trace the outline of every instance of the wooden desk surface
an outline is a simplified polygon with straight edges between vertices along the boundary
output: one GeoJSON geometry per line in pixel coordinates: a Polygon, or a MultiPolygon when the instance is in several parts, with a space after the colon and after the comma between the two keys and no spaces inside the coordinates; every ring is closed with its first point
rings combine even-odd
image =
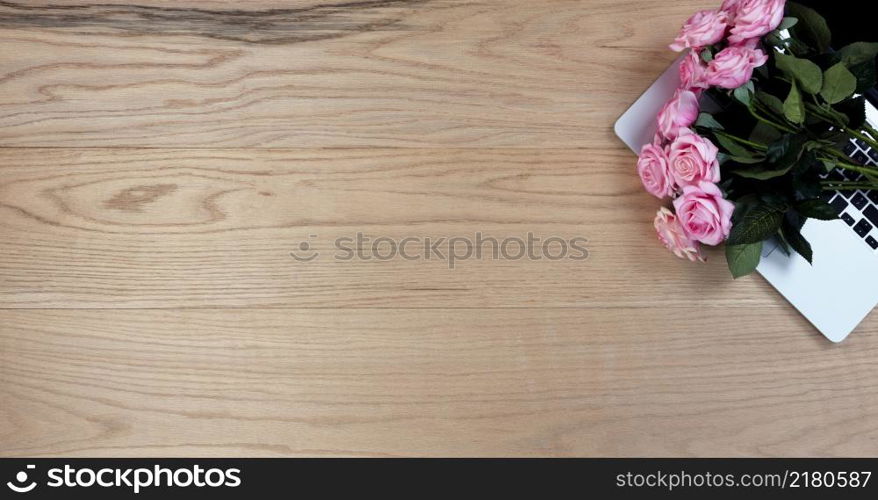
{"type": "Polygon", "coordinates": [[[0,454],[17,456],[564,455],[610,456],[873,455],[878,451],[878,324],[874,315],[840,346],[824,340],[758,276],[731,281],[719,251],[704,265],[685,264],[666,253],[656,241],[650,224],[658,203],[641,190],[630,153],[613,137],[612,122],[675,56],[664,47],[690,13],[720,1],[514,0],[251,1],[69,0],[0,2],[0,454]],[[302,241],[327,254],[335,238],[361,233],[377,237],[471,236],[479,231],[499,238],[534,234],[588,237],[588,260],[466,260],[450,270],[444,260],[296,261],[289,255],[302,241]]]}

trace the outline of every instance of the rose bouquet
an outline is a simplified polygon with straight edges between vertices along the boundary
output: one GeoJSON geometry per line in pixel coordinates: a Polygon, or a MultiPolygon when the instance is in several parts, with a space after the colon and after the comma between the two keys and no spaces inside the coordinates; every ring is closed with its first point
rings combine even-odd
{"type": "Polygon", "coordinates": [[[843,151],[853,138],[878,149],[878,133],[866,123],[863,92],[875,86],[878,43],[854,43],[833,51],[830,47],[831,36],[825,20],[813,9],[785,0],[725,0],[719,9],[698,12],[686,21],[670,49],[686,52],[679,67],[680,87],[658,114],[656,137],[641,149],[636,169],[647,191],[660,199],[671,199],[670,207],[661,207],[654,221],[659,240],[676,255],[693,261],[704,260],[700,245],[725,245],[727,262],[734,278],[751,273],[759,263],[763,241],[776,237],[784,252],[796,252],[811,262],[812,249],[800,231],[807,218],[830,220],[839,216],[828,201],[836,190],[878,189],[878,168],[854,161],[843,151]]]}

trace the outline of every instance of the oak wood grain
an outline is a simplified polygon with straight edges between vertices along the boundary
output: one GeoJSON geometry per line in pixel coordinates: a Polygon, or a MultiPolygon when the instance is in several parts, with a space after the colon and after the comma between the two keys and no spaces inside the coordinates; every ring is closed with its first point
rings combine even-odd
{"type": "Polygon", "coordinates": [[[169,311],[4,311],[0,331],[0,437],[3,455],[166,455],[249,456],[332,455],[374,456],[641,455],[873,455],[878,443],[877,335],[855,335],[843,346],[832,345],[814,335],[789,335],[791,326],[804,326],[793,310],[760,317],[745,307],[703,309],[607,308],[598,310],[396,309],[391,316],[377,309],[316,310],[312,309],[169,311]]]}
{"type": "MultiPolygon", "coordinates": [[[[712,252],[707,266],[671,259],[656,240],[651,222],[658,203],[641,189],[629,152],[614,150],[524,150],[374,149],[322,150],[0,149],[0,278],[0,307],[203,307],[207,306],[316,307],[362,306],[381,307],[562,307],[649,306],[659,300],[666,305],[750,305],[755,308],[785,307],[765,283],[753,277],[732,282],[721,252],[712,252]],[[480,258],[462,259],[450,270],[446,245],[443,259],[415,245],[406,249],[416,260],[337,260],[336,239],[362,234],[371,238],[474,238],[477,232],[499,239],[510,238],[586,238],[587,260],[518,258],[518,243],[508,243],[506,256],[495,259],[490,242],[480,258]],[[320,258],[302,264],[290,256],[305,241],[320,258]]],[[[384,256],[390,253],[389,243],[376,249],[384,256]]]]}
{"type": "Polygon", "coordinates": [[[613,0],[489,0],[404,0],[329,2],[263,2],[243,11],[189,0],[174,3],[112,4],[21,2],[0,2],[0,145],[33,146],[337,147],[366,146],[423,147],[436,146],[521,148],[605,146],[613,141],[610,124],[675,56],[665,47],[686,14],[711,3],[706,0],[676,2],[673,9],[660,2],[620,2],[613,0]]]}
{"type": "Polygon", "coordinates": [[[873,455],[878,447],[877,324],[873,314],[840,346],[827,342],[759,277],[730,280],[721,253],[713,251],[706,266],[673,259],[656,242],[650,222],[659,202],[643,192],[633,171],[633,156],[612,136],[612,122],[675,56],[664,48],[686,16],[717,1],[437,0],[192,0],[0,1],[0,456],[620,456],[873,455]],[[372,237],[497,237],[586,237],[588,260],[470,258],[450,269],[446,259],[336,261],[334,240],[361,232],[372,237]],[[320,257],[305,264],[290,256],[305,242],[320,257]]]}

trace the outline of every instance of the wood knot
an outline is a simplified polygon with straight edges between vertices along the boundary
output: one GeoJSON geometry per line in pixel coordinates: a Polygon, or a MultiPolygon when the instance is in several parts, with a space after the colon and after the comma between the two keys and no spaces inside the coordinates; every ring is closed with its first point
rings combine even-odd
{"type": "Polygon", "coordinates": [[[177,190],[177,185],[173,184],[157,184],[155,185],[144,185],[128,188],[118,193],[108,200],[103,202],[104,208],[119,210],[129,212],[142,212],[143,205],[154,202],[161,197],[172,193],[177,190]]]}

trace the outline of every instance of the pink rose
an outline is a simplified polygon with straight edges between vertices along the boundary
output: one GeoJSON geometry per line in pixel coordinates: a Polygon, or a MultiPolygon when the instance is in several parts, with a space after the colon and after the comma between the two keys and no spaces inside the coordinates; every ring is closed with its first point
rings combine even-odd
{"type": "Polygon", "coordinates": [[[762,38],[760,37],[756,37],[754,38],[750,38],[731,45],[739,47],[744,47],[750,49],[756,49],[760,45],[762,38]]]}
{"type": "Polygon", "coordinates": [[[698,52],[694,50],[690,50],[681,63],[679,67],[679,75],[681,83],[681,88],[696,91],[709,87],[705,79],[706,75],[706,66],[702,61],[698,52]]]}
{"type": "Polygon", "coordinates": [[[667,144],[667,142],[663,137],[658,131],[656,131],[653,138],[652,143],[652,144],[657,146],[660,147],[665,147],[667,144]]]}
{"type": "Polygon", "coordinates": [[[783,18],[784,12],[785,0],[738,0],[731,9],[733,26],[730,31],[729,42],[734,45],[748,39],[761,37],[778,27],[783,18]]]}
{"type": "Polygon", "coordinates": [[[705,260],[700,251],[700,247],[699,243],[690,238],[686,233],[679,220],[668,208],[662,207],[659,210],[654,221],[654,226],[659,239],[667,249],[674,253],[678,258],[685,258],[691,261],[703,261],[705,260]]]}
{"type": "Polygon", "coordinates": [[[736,12],[737,6],[741,0],[724,0],[721,6],[720,10],[726,12],[732,21],[736,12]]]}
{"type": "Polygon", "coordinates": [[[719,188],[713,183],[703,181],[695,185],[684,186],[682,193],[673,203],[677,215],[687,235],[691,238],[707,245],[716,245],[727,239],[731,228],[731,217],[735,207],[734,204],[724,199],[719,188]]]}
{"type": "Polygon", "coordinates": [[[693,133],[680,135],[669,147],[669,171],[677,186],[696,185],[703,181],[714,183],[719,182],[720,178],[719,164],[717,158],[718,148],[710,141],[693,133]]]}
{"type": "Polygon", "coordinates": [[[707,83],[711,85],[729,89],[739,88],[752,78],[753,69],[764,64],[769,59],[762,50],[740,46],[731,46],[720,51],[708,65],[706,76],[707,83]]]}
{"type": "Polygon", "coordinates": [[[725,11],[703,10],[696,13],[685,22],[679,34],[675,40],[669,47],[673,50],[679,52],[685,49],[694,47],[698,48],[713,44],[723,39],[728,25],[728,15],[725,11]]]}
{"type": "Polygon", "coordinates": [[[662,147],[652,144],[647,144],[642,147],[637,164],[637,171],[646,190],[650,193],[659,198],[663,198],[672,194],[674,188],[671,177],[668,170],[668,158],[666,152],[662,147]]]}
{"type": "Polygon", "coordinates": [[[678,89],[673,96],[662,108],[657,116],[658,128],[658,132],[667,140],[672,140],[685,131],[696,121],[699,111],[699,104],[697,96],[692,91],[683,89],[678,89]]]}

